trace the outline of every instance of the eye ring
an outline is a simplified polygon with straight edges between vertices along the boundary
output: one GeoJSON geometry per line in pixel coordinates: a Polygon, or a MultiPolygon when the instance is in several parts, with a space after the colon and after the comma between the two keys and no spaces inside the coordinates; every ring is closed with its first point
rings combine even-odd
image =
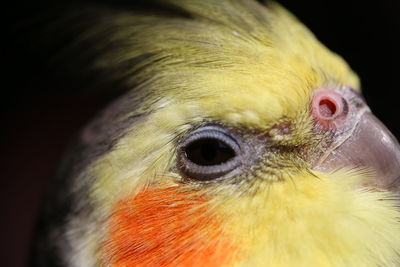
{"type": "Polygon", "coordinates": [[[185,177],[190,179],[204,181],[219,179],[236,169],[241,163],[241,159],[242,151],[237,139],[232,136],[227,130],[217,126],[206,126],[193,131],[182,143],[178,151],[178,168],[185,177]]]}

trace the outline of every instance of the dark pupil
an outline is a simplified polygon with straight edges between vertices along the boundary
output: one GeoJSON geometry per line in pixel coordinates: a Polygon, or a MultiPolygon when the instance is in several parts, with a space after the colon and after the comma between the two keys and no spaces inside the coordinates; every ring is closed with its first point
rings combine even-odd
{"type": "Polygon", "coordinates": [[[230,159],[234,157],[235,155],[234,151],[227,145],[223,142],[216,139],[206,138],[199,140],[195,141],[188,145],[185,150],[187,158],[194,163],[198,165],[208,166],[213,165],[217,165],[226,162],[230,159]]]}

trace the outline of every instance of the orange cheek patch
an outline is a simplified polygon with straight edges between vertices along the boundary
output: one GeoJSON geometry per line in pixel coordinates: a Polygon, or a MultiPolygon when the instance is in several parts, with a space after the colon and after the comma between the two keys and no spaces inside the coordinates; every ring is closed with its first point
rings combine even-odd
{"type": "Polygon", "coordinates": [[[137,194],[134,198],[123,200],[115,205],[109,224],[109,236],[103,247],[103,265],[111,264],[117,266],[218,266],[227,264],[233,257],[235,249],[229,239],[221,232],[221,222],[209,212],[209,207],[207,199],[197,193],[183,192],[174,187],[157,189],[147,189],[137,194]]]}

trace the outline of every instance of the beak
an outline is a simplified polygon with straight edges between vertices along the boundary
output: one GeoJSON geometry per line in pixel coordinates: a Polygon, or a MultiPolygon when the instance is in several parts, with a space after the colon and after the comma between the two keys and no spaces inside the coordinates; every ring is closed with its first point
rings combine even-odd
{"type": "Polygon", "coordinates": [[[312,101],[313,109],[313,115],[319,130],[331,133],[331,143],[319,152],[320,156],[313,165],[313,169],[319,171],[328,172],[343,168],[354,168],[363,169],[370,172],[369,179],[364,185],[380,190],[387,190],[395,192],[400,192],[400,146],[397,140],[379,119],[372,114],[359,93],[349,88],[343,88],[340,90],[322,90],[315,93],[312,101]],[[338,114],[331,116],[333,110],[338,114]]]}

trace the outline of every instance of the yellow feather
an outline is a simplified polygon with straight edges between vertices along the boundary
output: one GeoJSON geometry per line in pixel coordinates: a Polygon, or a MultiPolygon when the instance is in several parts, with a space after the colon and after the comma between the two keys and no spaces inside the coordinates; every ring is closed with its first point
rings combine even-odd
{"type": "Polygon", "coordinates": [[[343,170],[328,175],[320,173],[298,175],[280,183],[266,184],[256,194],[247,196],[238,196],[236,201],[218,199],[216,204],[227,219],[226,231],[234,233],[238,238],[237,242],[243,245],[242,258],[236,266],[358,266],[397,266],[400,261],[398,250],[400,242],[400,226],[399,221],[400,211],[396,208],[396,204],[389,193],[369,191],[365,189],[358,188],[359,180],[363,178],[353,172],[343,170]]]}

